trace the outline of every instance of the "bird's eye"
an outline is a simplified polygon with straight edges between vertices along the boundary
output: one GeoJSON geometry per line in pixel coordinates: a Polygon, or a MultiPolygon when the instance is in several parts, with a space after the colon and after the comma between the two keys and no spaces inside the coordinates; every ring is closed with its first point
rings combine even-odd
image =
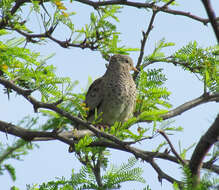
{"type": "Polygon", "coordinates": [[[128,63],[130,62],[126,59],[125,62],[128,63]]]}

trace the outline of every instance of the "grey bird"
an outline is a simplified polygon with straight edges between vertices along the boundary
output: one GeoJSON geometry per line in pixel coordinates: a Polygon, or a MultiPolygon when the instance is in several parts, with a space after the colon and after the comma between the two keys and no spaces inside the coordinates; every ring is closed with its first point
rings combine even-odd
{"type": "MultiPolygon", "coordinates": [[[[105,73],[103,76],[95,80],[90,86],[86,95],[85,103],[89,110],[87,116],[87,121],[92,122],[95,118],[95,113],[101,116],[100,125],[105,126],[111,126],[117,121],[122,123],[129,119],[132,115],[135,108],[136,98],[136,86],[131,74],[130,75],[130,70],[139,71],[134,67],[132,59],[129,56],[125,55],[116,54],[111,57],[105,73]]],[[[80,125],[75,128],[82,129],[86,129],[80,125]]]]}
{"type": "MultiPolygon", "coordinates": [[[[132,60],[129,56],[116,54],[111,57],[108,65],[107,70],[103,76],[95,80],[90,86],[86,95],[85,101],[86,107],[90,108],[87,114],[87,121],[90,122],[94,121],[96,115],[100,115],[100,122],[96,126],[104,127],[113,125],[117,121],[123,123],[131,117],[135,108],[136,100],[136,86],[131,74],[130,73],[131,70],[138,71],[134,66],[132,60]]],[[[86,135],[93,135],[95,134],[82,125],[79,124],[74,127],[78,130],[74,130],[74,138],[80,139],[82,137],[86,135]]],[[[69,148],[69,152],[73,152],[75,147],[71,146],[69,148]]]]}

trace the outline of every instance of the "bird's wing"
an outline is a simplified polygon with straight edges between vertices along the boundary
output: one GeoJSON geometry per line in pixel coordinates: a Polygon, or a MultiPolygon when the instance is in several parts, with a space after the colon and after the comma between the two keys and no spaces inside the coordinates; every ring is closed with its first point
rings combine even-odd
{"type": "Polygon", "coordinates": [[[94,113],[95,109],[99,107],[103,99],[103,95],[104,91],[103,93],[103,83],[104,77],[99,77],[101,78],[96,79],[91,85],[88,90],[88,92],[87,92],[85,101],[86,105],[89,109],[88,117],[94,113]]]}

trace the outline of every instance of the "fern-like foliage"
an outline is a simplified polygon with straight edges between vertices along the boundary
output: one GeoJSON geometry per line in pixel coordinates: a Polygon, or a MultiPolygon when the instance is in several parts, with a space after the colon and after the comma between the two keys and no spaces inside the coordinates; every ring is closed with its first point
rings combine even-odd
{"type": "Polygon", "coordinates": [[[137,99],[136,112],[140,114],[138,117],[140,118],[138,119],[145,119],[152,120],[157,119],[159,115],[164,113],[167,111],[161,108],[170,108],[171,106],[172,105],[168,102],[168,98],[170,94],[170,93],[163,85],[166,80],[166,76],[162,73],[162,69],[150,69],[146,71],[142,70],[139,77],[137,85],[138,85],[138,94],[137,99]]]}
{"type": "Polygon", "coordinates": [[[103,180],[106,185],[106,187],[111,188],[112,188],[121,183],[127,181],[137,181],[143,183],[145,183],[145,181],[141,176],[141,175],[143,171],[141,168],[133,168],[137,161],[134,157],[133,157],[129,159],[127,164],[123,163],[120,167],[117,167],[113,165],[110,168],[105,174],[103,177],[103,180]]]}
{"type": "Polygon", "coordinates": [[[172,56],[173,60],[184,69],[187,70],[192,71],[190,72],[199,74],[200,78],[205,84],[206,87],[212,92],[214,92],[219,91],[219,55],[218,50],[219,52],[219,46],[217,46],[205,48],[198,47],[198,45],[196,41],[194,41],[183,47],[175,53],[172,56]]]}
{"type": "Polygon", "coordinates": [[[70,78],[66,77],[57,77],[55,74],[55,67],[52,65],[47,65],[46,60],[52,56],[49,56],[43,59],[39,60],[39,53],[32,52],[28,49],[19,47],[24,41],[22,38],[18,39],[13,38],[8,40],[4,43],[0,41],[0,69],[2,73],[2,77],[3,77],[12,81],[17,85],[23,88],[31,90],[36,90],[40,92],[42,101],[54,101],[63,98],[71,92],[73,87],[77,84],[77,81],[73,83],[71,82],[70,78]]]}
{"type": "Polygon", "coordinates": [[[194,179],[190,170],[188,166],[187,165],[182,168],[183,174],[183,182],[181,187],[179,189],[179,187],[175,182],[173,185],[174,190],[216,190],[218,189],[219,179],[212,176],[212,174],[208,173],[204,174],[202,178],[200,179],[200,183],[195,186],[194,185],[194,179]]]}
{"type": "Polygon", "coordinates": [[[74,169],[72,172],[72,177],[68,180],[64,179],[63,177],[53,181],[39,185],[28,186],[27,190],[79,190],[88,189],[105,190],[109,189],[118,188],[120,187],[122,182],[123,183],[129,181],[135,181],[143,183],[145,183],[145,180],[140,176],[143,172],[142,168],[134,168],[135,165],[137,161],[135,158],[130,158],[126,164],[122,164],[122,165],[118,167],[113,165],[106,171],[104,175],[101,176],[102,184],[103,184],[101,187],[97,185],[96,179],[93,172],[91,168],[83,166],[80,170],[79,173],[74,173],[74,169]]]}
{"type": "Polygon", "coordinates": [[[123,6],[114,5],[110,6],[107,6],[103,9],[98,9],[98,14],[96,14],[92,12],[90,15],[90,24],[85,26],[81,30],[77,30],[77,32],[81,32],[79,36],[84,36],[85,34],[85,38],[87,42],[96,43],[93,45],[97,47],[97,48],[105,59],[109,59],[109,55],[112,54],[127,54],[128,51],[136,51],[139,49],[135,48],[127,48],[123,46],[119,46],[119,41],[120,43],[119,37],[116,26],[113,22],[110,22],[113,20],[117,22],[119,22],[119,20],[116,14],[119,13],[119,12],[122,7],[123,6]]]}
{"type": "Polygon", "coordinates": [[[204,82],[205,90],[206,93],[207,89],[211,92],[218,92],[219,90],[219,47],[218,45],[211,47],[203,48],[199,47],[197,42],[195,41],[188,44],[169,56],[165,56],[163,49],[167,47],[172,46],[175,44],[170,42],[165,42],[164,38],[157,43],[153,52],[149,55],[144,58],[144,62],[142,66],[142,68],[143,68],[150,64],[157,62],[171,63],[182,68],[187,71],[189,71],[196,75],[200,80],[204,82]]]}

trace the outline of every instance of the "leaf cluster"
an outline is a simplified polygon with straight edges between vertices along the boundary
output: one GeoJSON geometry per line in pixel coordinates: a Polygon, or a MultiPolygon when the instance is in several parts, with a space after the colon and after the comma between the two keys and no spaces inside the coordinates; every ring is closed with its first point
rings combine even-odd
{"type": "Polygon", "coordinates": [[[197,74],[204,83],[206,88],[208,88],[210,92],[218,92],[219,90],[219,46],[204,48],[199,47],[196,41],[194,41],[185,46],[180,49],[175,53],[174,53],[172,57],[174,61],[180,65],[183,69],[188,70],[195,74],[197,74]]]}
{"type": "Polygon", "coordinates": [[[167,111],[161,108],[170,108],[171,106],[172,105],[168,102],[168,98],[170,94],[170,93],[163,85],[166,80],[166,76],[162,73],[162,69],[149,69],[146,71],[142,70],[139,77],[138,82],[137,80],[138,91],[136,107],[136,113],[138,114],[138,118],[144,120],[142,119],[149,120],[156,120],[160,114],[162,114],[166,112],[167,111]]]}
{"type": "Polygon", "coordinates": [[[29,186],[27,189],[30,190],[66,190],[70,190],[95,189],[104,190],[108,189],[119,188],[121,183],[128,181],[135,181],[143,183],[145,183],[145,181],[141,176],[142,172],[143,172],[142,168],[136,167],[134,167],[137,161],[135,158],[129,158],[128,163],[124,163],[120,166],[111,165],[111,166],[101,177],[102,183],[103,181],[103,186],[99,187],[96,182],[96,180],[91,168],[87,167],[82,167],[79,172],[80,173],[74,173],[73,169],[71,179],[67,180],[63,177],[55,181],[51,181],[38,186],[38,185],[29,186]]]}
{"type": "Polygon", "coordinates": [[[174,190],[209,190],[209,189],[213,190],[218,188],[219,179],[212,176],[212,174],[208,173],[204,174],[202,178],[200,180],[199,184],[195,185],[194,184],[195,179],[194,178],[188,166],[186,165],[182,168],[183,174],[183,186],[180,188],[175,182],[173,185],[174,190]]]}
{"type": "MultiPolygon", "coordinates": [[[[53,37],[53,41],[57,42],[61,46],[66,48],[70,46],[81,48],[88,48],[92,50],[97,50],[101,52],[102,56],[106,59],[108,59],[110,54],[114,54],[116,53],[123,54],[127,54],[128,51],[135,51],[139,49],[135,48],[128,48],[119,45],[119,33],[113,21],[119,22],[117,15],[122,7],[117,5],[106,6],[102,9],[101,7],[90,13],[90,22],[81,27],[77,28],[73,22],[71,16],[75,15],[75,12],[69,12],[67,3],[59,0],[55,1],[49,1],[45,3],[40,3],[40,1],[31,1],[30,6],[29,12],[24,20],[20,11],[20,9],[12,15],[9,10],[13,7],[14,4],[13,1],[9,1],[3,0],[4,4],[0,4],[0,10],[2,10],[2,18],[6,20],[5,25],[12,30],[17,30],[21,34],[26,37],[27,42],[37,43],[46,42],[46,39],[51,37],[57,27],[61,26],[66,28],[66,33],[70,34],[66,39],[66,41],[61,41],[53,37]],[[29,27],[27,20],[32,18],[32,15],[37,16],[39,23],[40,27],[44,28],[45,32],[33,37],[32,34],[35,33],[32,28],[29,27]],[[38,38],[38,40],[34,39],[38,38]]],[[[22,4],[22,8],[26,8],[26,4],[22,4]]]]}
{"type": "MultiPolygon", "coordinates": [[[[84,33],[86,43],[91,43],[95,47],[96,45],[97,50],[100,51],[103,57],[108,60],[111,53],[112,54],[127,54],[127,51],[135,51],[139,49],[133,48],[127,48],[124,46],[119,46],[118,43],[120,42],[119,38],[119,34],[120,34],[117,30],[116,26],[112,21],[120,22],[116,15],[120,10],[123,7],[115,5],[112,6],[107,6],[103,8],[98,8],[97,13],[96,15],[93,11],[90,15],[90,23],[89,25],[85,25],[81,30],[77,30],[78,33],[79,31],[79,36],[83,35],[84,33]]],[[[80,43],[82,42],[81,40],[80,43]]]]}
{"type": "Polygon", "coordinates": [[[49,65],[45,62],[52,56],[44,57],[43,59],[39,59],[39,53],[33,52],[26,48],[18,47],[24,42],[24,38],[13,38],[11,39],[5,41],[7,42],[0,42],[0,69],[2,72],[2,76],[12,81],[18,86],[26,89],[35,91],[36,90],[40,92],[42,102],[49,101],[53,101],[61,99],[65,96],[69,95],[73,88],[78,82],[72,83],[69,77],[57,77],[55,74],[55,68],[53,65],[49,65]]]}

